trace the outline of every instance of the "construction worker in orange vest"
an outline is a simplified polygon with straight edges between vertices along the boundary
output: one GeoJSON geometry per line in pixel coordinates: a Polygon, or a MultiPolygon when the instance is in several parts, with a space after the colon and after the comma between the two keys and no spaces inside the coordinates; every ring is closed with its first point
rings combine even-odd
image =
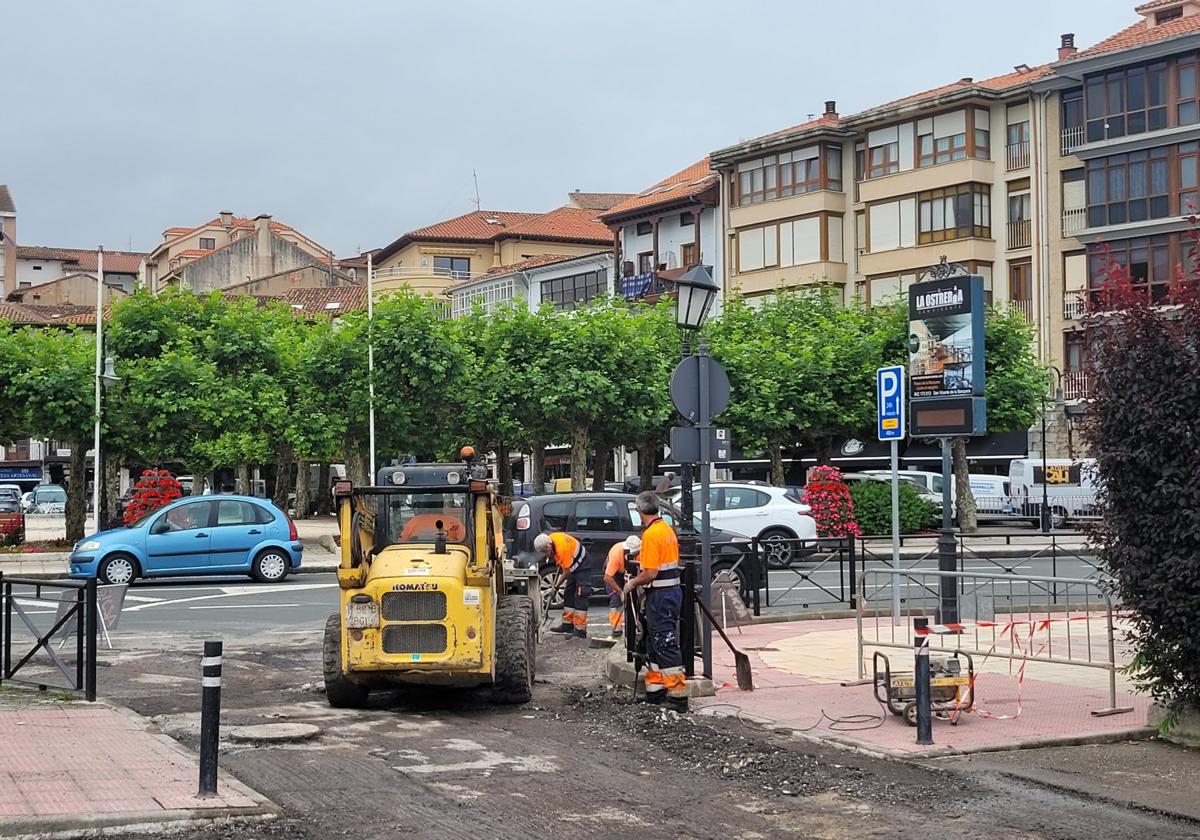
{"type": "Polygon", "coordinates": [[[624,612],[622,591],[625,581],[633,575],[626,574],[630,564],[634,562],[641,549],[641,539],[636,535],[631,535],[624,540],[613,545],[608,554],[604,574],[604,580],[609,592],[609,621],[612,638],[620,638],[623,634],[624,612]]]}
{"type": "Polygon", "coordinates": [[[679,638],[679,621],[682,599],[680,559],[677,537],[672,527],[660,517],[657,495],[648,491],[638,495],[635,503],[644,527],[639,560],[641,571],[623,586],[623,595],[645,587],[644,609],[646,629],[647,669],[645,684],[647,703],[666,703],[676,711],[687,711],[688,699],[679,638]]]}
{"type": "Polygon", "coordinates": [[[545,556],[560,569],[553,591],[562,590],[564,607],[561,624],[550,629],[551,633],[570,634],[579,638],[587,638],[588,609],[591,592],[591,566],[590,559],[585,549],[578,539],[564,532],[553,532],[549,534],[538,534],[534,541],[534,551],[545,556]]]}

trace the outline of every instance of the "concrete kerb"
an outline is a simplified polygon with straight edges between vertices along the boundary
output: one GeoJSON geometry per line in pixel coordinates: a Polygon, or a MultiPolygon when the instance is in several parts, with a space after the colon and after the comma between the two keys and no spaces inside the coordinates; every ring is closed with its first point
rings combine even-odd
{"type": "MultiPolygon", "coordinates": [[[[145,812],[118,812],[102,814],[29,816],[0,818],[0,837],[10,840],[69,840],[125,832],[138,833],[177,831],[185,828],[273,820],[281,814],[279,808],[267,798],[224,771],[219,771],[218,791],[230,790],[251,800],[255,804],[247,806],[202,807],[145,812]]],[[[130,709],[110,702],[97,701],[98,705],[108,708],[133,722],[145,733],[190,763],[198,760],[195,754],[158,729],[157,725],[130,709]]]]}
{"type": "MultiPolygon", "coordinates": [[[[626,661],[626,649],[622,644],[610,648],[605,660],[604,674],[614,685],[631,688],[641,688],[644,692],[644,672],[635,672],[633,664],[626,661]]],[[[687,679],[688,698],[714,697],[716,693],[712,680],[702,676],[687,679]]]]}

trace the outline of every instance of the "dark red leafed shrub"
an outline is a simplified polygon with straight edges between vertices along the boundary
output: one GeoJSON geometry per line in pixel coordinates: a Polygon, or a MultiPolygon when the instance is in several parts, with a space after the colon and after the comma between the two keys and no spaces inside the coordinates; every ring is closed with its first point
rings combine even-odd
{"type": "Polygon", "coordinates": [[[181,485],[168,471],[151,469],[143,472],[141,477],[136,484],[133,498],[124,513],[123,520],[128,525],[146,514],[182,497],[183,493],[181,485]]]}
{"type": "Polygon", "coordinates": [[[1114,580],[1115,593],[1132,618],[1130,636],[1135,656],[1131,670],[1141,687],[1167,708],[1200,707],[1200,431],[1200,302],[1196,295],[1194,278],[1179,276],[1169,291],[1147,292],[1119,265],[1110,260],[1105,287],[1094,297],[1087,323],[1091,390],[1085,433],[1097,461],[1102,519],[1091,535],[1096,550],[1114,580]]]}

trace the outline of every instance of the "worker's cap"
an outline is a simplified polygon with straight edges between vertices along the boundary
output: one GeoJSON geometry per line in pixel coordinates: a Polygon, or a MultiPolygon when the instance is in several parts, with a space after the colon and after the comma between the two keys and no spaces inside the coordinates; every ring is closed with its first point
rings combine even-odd
{"type": "Polygon", "coordinates": [[[551,541],[549,535],[542,533],[536,536],[533,543],[534,550],[540,553],[544,553],[551,547],[551,541]]]}
{"type": "Polygon", "coordinates": [[[633,554],[639,553],[642,546],[642,540],[636,535],[630,535],[624,542],[624,548],[628,553],[633,554]]]}

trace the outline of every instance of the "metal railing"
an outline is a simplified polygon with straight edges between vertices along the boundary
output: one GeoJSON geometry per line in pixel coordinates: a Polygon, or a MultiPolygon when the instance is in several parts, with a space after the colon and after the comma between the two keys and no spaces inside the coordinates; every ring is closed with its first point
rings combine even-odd
{"type": "Polygon", "coordinates": [[[1031,221],[1027,219],[1008,222],[1008,249],[1026,248],[1030,246],[1031,242],[1031,221]]]}
{"type": "Polygon", "coordinates": [[[1088,305],[1088,300],[1087,293],[1082,291],[1066,291],[1063,296],[1063,317],[1067,320],[1077,320],[1083,317],[1086,313],[1088,305]]]}
{"type": "Polygon", "coordinates": [[[1006,165],[1007,171],[1012,171],[1028,167],[1030,163],[1030,144],[1028,140],[1006,145],[1006,165]]]}
{"type": "Polygon", "coordinates": [[[674,288],[674,284],[661,279],[657,272],[649,272],[640,274],[622,277],[620,281],[620,290],[623,297],[627,300],[634,300],[667,293],[674,288]]]}
{"type": "Polygon", "coordinates": [[[1087,226],[1087,213],[1086,208],[1069,208],[1062,211],[1062,236],[1073,236],[1083,231],[1087,226]]]}
{"type": "Polygon", "coordinates": [[[45,580],[7,577],[0,573],[0,610],[3,614],[2,634],[0,638],[0,684],[7,682],[36,687],[41,690],[54,689],[82,692],[88,701],[96,700],[97,622],[97,580],[45,580]],[[73,656],[60,651],[73,633],[75,640],[73,656]]]}
{"type": "Polygon", "coordinates": [[[1020,312],[1028,323],[1033,323],[1034,319],[1033,306],[1033,301],[1028,299],[1009,299],[1008,304],[1009,308],[1014,311],[1020,312]]]}
{"type": "Polygon", "coordinates": [[[964,653],[974,657],[1006,659],[1011,662],[1078,666],[1101,670],[1107,673],[1108,706],[1091,713],[1104,716],[1132,710],[1117,706],[1116,672],[1123,665],[1117,661],[1113,601],[1100,581],[1062,577],[907,569],[903,570],[868,570],[861,575],[857,624],[859,678],[864,678],[866,648],[912,649],[911,629],[902,617],[926,617],[937,626],[944,585],[957,592],[958,617],[954,624],[931,633],[930,647],[933,652],[964,653]],[[1052,602],[1048,594],[1053,591],[1061,594],[1059,602],[1052,602]]]}
{"type": "Polygon", "coordinates": [[[762,604],[768,607],[792,606],[804,609],[823,606],[856,607],[857,544],[853,538],[823,538],[815,540],[753,540],[751,554],[757,561],[753,566],[758,575],[750,586],[752,602],[756,616],[760,611],[760,592],[762,604]],[[774,586],[770,578],[772,572],[784,578],[782,585],[777,579],[774,586]]]}
{"type": "Polygon", "coordinates": [[[372,274],[374,280],[382,280],[398,278],[402,279],[416,277],[444,277],[457,282],[489,276],[484,272],[474,272],[422,266],[392,266],[383,268],[374,268],[372,274]]]}
{"type": "Polygon", "coordinates": [[[1066,155],[1071,154],[1085,143],[1085,127],[1082,125],[1064,127],[1061,131],[1061,154],[1066,155]]]}
{"type": "Polygon", "coordinates": [[[1086,399],[1090,394],[1090,382],[1088,372],[1083,370],[1069,370],[1064,373],[1063,380],[1064,395],[1067,400],[1086,399]]]}

